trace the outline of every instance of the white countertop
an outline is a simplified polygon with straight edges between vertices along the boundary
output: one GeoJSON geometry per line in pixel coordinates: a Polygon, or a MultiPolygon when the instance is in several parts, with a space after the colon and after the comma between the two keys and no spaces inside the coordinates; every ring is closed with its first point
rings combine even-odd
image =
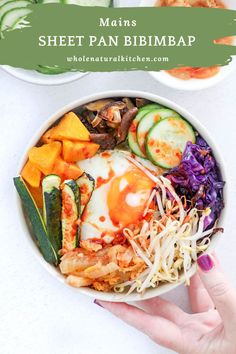
{"type": "MultiPolygon", "coordinates": [[[[236,161],[235,157],[236,145],[236,103],[236,79],[235,74],[216,87],[200,92],[181,92],[172,90],[159,84],[145,72],[91,74],[76,82],[58,87],[44,87],[36,86],[19,81],[0,70],[0,107],[1,137],[0,159],[2,174],[0,190],[1,240],[0,265],[1,272],[0,285],[0,353],[7,354],[117,354],[123,353],[140,354],[172,353],[166,349],[158,347],[142,334],[124,324],[101,308],[93,304],[93,300],[79,294],[74,289],[64,286],[47,273],[34,256],[20,227],[14,200],[15,192],[13,187],[12,178],[16,173],[17,164],[29,139],[38,128],[51,114],[62,106],[82,96],[109,89],[134,89],[148,91],[171,99],[193,113],[208,129],[217,142],[225,160],[228,174],[231,194],[228,203],[228,210],[223,240],[218,244],[217,253],[225,270],[236,286],[236,269],[235,265],[236,245],[236,220],[235,216],[236,204],[236,161]]],[[[166,296],[188,310],[188,304],[185,287],[181,287],[166,296]]]]}

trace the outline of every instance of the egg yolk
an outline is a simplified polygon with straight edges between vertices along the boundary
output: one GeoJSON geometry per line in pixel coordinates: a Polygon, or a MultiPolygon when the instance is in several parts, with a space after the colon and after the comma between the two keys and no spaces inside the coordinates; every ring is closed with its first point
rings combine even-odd
{"type": "Polygon", "coordinates": [[[107,198],[107,202],[109,211],[109,215],[114,225],[118,225],[124,227],[133,224],[142,219],[143,213],[145,209],[147,201],[150,196],[152,189],[155,185],[153,181],[148,178],[143,172],[137,169],[132,169],[121,176],[114,179],[113,180],[110,187],[107,198]]]}

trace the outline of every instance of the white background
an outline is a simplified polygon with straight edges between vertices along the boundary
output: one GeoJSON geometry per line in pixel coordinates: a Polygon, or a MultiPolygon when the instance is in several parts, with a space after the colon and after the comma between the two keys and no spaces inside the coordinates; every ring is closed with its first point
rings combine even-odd
{"type": "MultiPolygon", "coordinates": [[[[125,354],[142,354],[171,353],[168,350],[158,347],[146,337],[121,322],[103,309],[93,304],[93,300],[79,294],[73,289],[63,285],[49,275],[35,258],[20,227],[14,199],[15,195],[12,178],[16,173],[18,162],[31,136],[50,115],[64,105],[82,96],[110,89],[131,89],[148,91],[169,98],[190,111],[204,124],[215,139],[226,161],[230,191],[225,231],[218,246],[217,252],[223,267],[236,286],[236,269],[235,265],[236,247],[236,218],[235,214],[236,176],[236,79],[235,74],[216,87],[199,92],[185,92],[175,91],[159,84],[146,72],[91,74],[74,83],[56,87],[45,87],[32,85],[18,80],[0,70],[0,114],[1,130],[0,160],[1,166],[0,203],[1,226],[0,231],[0,272],[0,354],[125,354]]],[[[184,309],[189,310],[186,289],[181,287],[167,295],[184,309]]]]}

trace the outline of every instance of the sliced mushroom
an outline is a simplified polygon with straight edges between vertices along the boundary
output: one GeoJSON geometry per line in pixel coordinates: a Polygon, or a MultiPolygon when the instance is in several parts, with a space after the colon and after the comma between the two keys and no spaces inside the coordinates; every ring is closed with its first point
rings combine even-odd
{"type": "Polygon", "coordinates": [[[134,105],[130,98],[126,97],[122,99],[122,100],[126,105],[128,109],[132,109],[134,106],[134,105]]]}
{"type": "Polygon", "coordinates": [[[91,123],[94,128],[98,126],[102,121],[102,118],[98,115],[96,115],[94,119],[93,119],[91,123]]]}
{"type": "Polygon", "coordinates": [[[92,102],[89,103],[85,105],[85,108],[89,110],[89,111],[96,112],[100,111],[102,109],[108,104],[114,102],[114,100],[110,98],[106,99],[103,99],[92,102]]]}
{"type": "Polygon", "coordinates": [[[117,101],[108,104],[101,110],[100,110],[98,114],[100,117],[108,122],[116,124],[119,124],[121,121],[121,110],[123,110],[126,106],[127,105],[123,102],[121,101],[117,101]]]}
{"type": "Polygon", "coordinates": [[[83,113],[83,117],[86,119],[90,126],[90,132],[95,133],[100,132],[98,133],[102,133],[105,132],[106,128],[106,126],[105,122],[101,121],[99,122],[96,121],[96,117],[94,113],[90,111],[86,110],[83,113]]]}
{"type": "Polygon", "coordinates": [[[121,123],[118,129],[118,135],[117,133],[118,138],[117,142],[118,144],[124,141],[125,141],[126,138],[131,124],[138,112],[138,108],[136,107],[134,107],[130,109],[123,115],[121,123]]]}
{"type": "Polygon", "coordinates": [[[104,133],[102,134],[90,134],[90,138],[92,142],[99,144],[102,149],[105,150],[112,150],[114,149],[116,145],[116,142],[115,137],[108,133],[104,133]]]}
{"type": "Polygon", "coordinates": [[[142,98],[136,98],[136,106],[139,108],[150,103],[150,101],[146,99],[142,98]]]}

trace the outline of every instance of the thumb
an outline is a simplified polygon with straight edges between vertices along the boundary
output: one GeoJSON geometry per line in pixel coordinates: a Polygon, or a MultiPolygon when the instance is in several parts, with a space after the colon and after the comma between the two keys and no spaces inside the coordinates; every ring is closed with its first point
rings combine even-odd
{"type": "Polygon", "coordinates": [[[199,275],[204,285],[215,305],[221,317],[226,331],[228,330],[235,333],[236,319],[236,293],[218,264],[212,255],[204,254],[199,257],[197,261],[199,269],[199,275]]]}

